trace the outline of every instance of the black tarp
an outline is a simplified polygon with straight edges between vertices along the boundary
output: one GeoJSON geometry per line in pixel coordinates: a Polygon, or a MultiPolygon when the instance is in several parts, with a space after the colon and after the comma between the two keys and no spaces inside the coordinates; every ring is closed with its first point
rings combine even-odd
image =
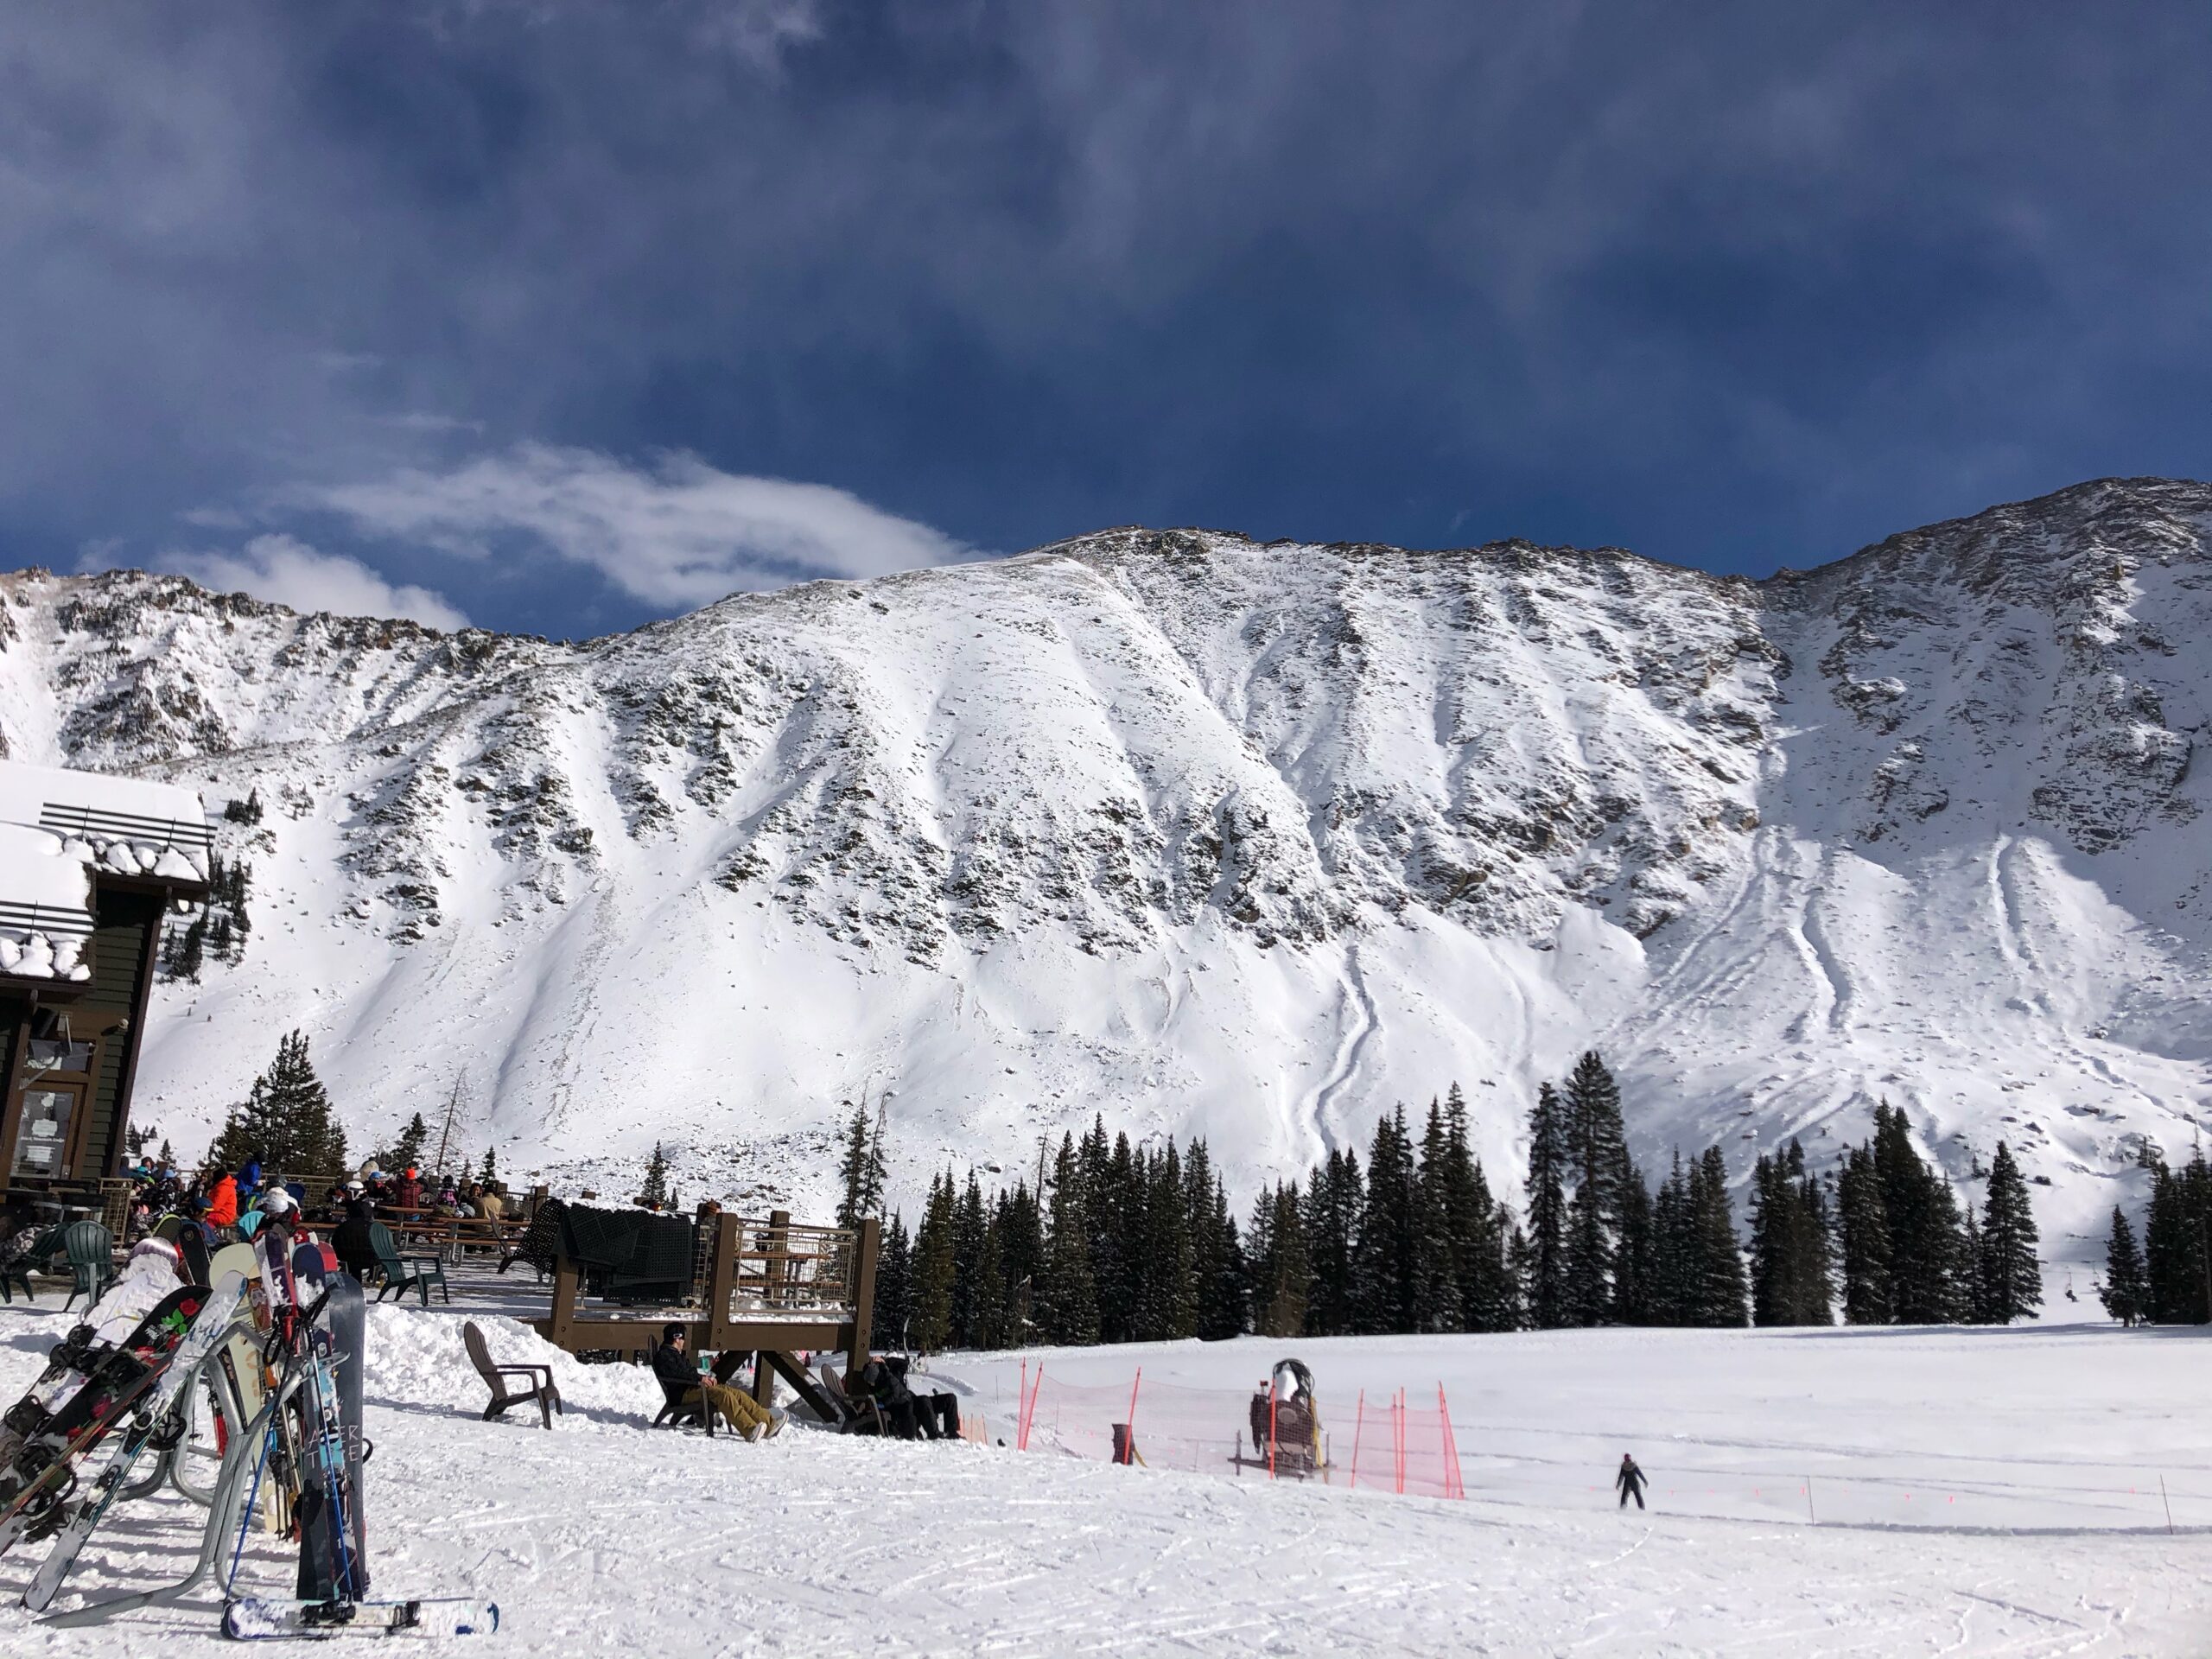
{"type": "Polygon", "coordinates": [[[585,1268],[586,1287],[594,1294],[639,1299],[652,1297],[680,1300],[689,1294],[695,1265],[696,1228],[690,1218],[636,1209],[606,1209],[570,1203],[565,1206],[560,1220],[563,1253],[585,1268]]]}

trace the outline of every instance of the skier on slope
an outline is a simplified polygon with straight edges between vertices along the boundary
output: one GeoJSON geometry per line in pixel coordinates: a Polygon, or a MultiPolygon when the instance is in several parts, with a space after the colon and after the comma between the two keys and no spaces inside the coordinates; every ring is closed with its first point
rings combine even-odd
{"type": "Polygon", "coordinates": [[[1646,1509],[1643,1494],[1648,1478],[1630,1454],[1624,1453],[1616,1479],[1616,1485],[1620,1494],[1619,1507],[1624,1509],[1630,1497],[1634,1497],[1640,1511],[1646,1509]]]}

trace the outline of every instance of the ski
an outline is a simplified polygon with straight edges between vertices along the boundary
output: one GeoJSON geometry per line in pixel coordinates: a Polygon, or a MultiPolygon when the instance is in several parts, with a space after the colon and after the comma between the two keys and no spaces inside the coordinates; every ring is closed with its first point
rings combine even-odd
{"type": "Polygon", "coordinates": [[[226,1603],[222,1624],[225,1636],[239,1640],[334,1637],[345,1634],[380,1636],[406,1631],[434,1636],[487,1634],[497,1630],[500,1617],[496,1603],[459,1598],[367,1601],[312,1601],[246,1596],[226,1603]]]}
{"type": "Polygon", "coordinates": [[[131,1426],[115,1438],[88,1494],[62,1525],[49,1554],[22,1594],[22,1605],[35,1612],[48,1605],[86,1542],[116,1499],[124,1492],[133,1465],[167,1428],[181,1433],[181,1421],[171,1422],[202,1359],[227,1337],[244,1300],[244,1278],[233,1272],[202,1303],[186,1338],[172,1351],[131,1426]]]}

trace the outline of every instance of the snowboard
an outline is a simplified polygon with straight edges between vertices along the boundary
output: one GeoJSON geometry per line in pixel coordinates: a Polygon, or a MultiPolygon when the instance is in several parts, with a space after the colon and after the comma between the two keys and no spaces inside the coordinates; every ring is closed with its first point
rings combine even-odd
{"type": "Polygon", "coordinates": [[[301,1549],[296,1594],[302,1602],[360,1601],[369,1592],[361,1482],[360,1355],[366,1331],[362,1287],[349,1274],[333,1273],[327,1277],[317,1315],[303,1335],[310,1376],[302,1393],[303,1455],[297,1511],[301,1549]]]}
{"type": "Polygon", "coordinates": [[[310,1601],[245,1597],[225,1605],[223,1633],[236,1640],[347,1635],[383,1636],[408,1630],[429,1635],[490,1634],[499,1629],[499,1613],[496,1603],[463,1599],[429,1599],[399,1601],[310,1601]]]}
{"type": "Polygon", "coordinates": [[[51,1602],[82,1548],[117,1498],[127,1491],[132,1466],[167,1429],[181,1438],[181,1421],[170,1422],[200,1363],[228,1334],[244,1299],[244,1279],[236,1273],[227,1274],[200,1306],[186,1337],[172,1351],[125,1431],[113,1437],[90,1491],[60,1527],[53,1548],[22,1594],[23,1605],[35,1612],[51,1602]]]}
{"type": "Polygon", "coordinates": [[[10,1467],[0,1474],[0,1554],[3,1554],[75,1484],[75,1468],[91,1449],[153,1385],[187,1334],[210,1294],[205,1286],[185,1286],[168,1294],[122,1342],[84,1355],[82,1384],[51,1414],[43,1413],[29,1396],[12,1410],[40,1420],[13,1424],[26,1435],[10,1467]]]}

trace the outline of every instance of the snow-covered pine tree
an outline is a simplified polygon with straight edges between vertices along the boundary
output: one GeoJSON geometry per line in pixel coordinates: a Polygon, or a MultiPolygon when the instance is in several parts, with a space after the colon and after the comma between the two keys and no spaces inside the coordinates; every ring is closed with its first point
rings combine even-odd
{"type": "Polygon", "coordinates": [[[1565,1270],[1567,1144],[1562,1105],[1551,1083],[1540,1084],[1537,1100],[1529,1119],[1530,1146],[1526,1180],[1529,1269],[1524,1286],[1529,1324],[1535,1329],[1555,1328],[1566,1323],[1570,1312],[1565,1270]]]}
{"type": "Polygon", "coordinates": [[[488,1143],[474,1179],[480,1184],[490,1185],[498,1179],[495,1148],[488,1143]]]}
{"type": "Polygon", "coordinates": [[[2033,1313],[2042,1301],[2041,1272],[2035,1251],[2038,1238],[2027,1185],[2006,1142],[2000,1141],[1990,1166],[1986,1199],[1980,1230],[1980,1282],[1984,1317],[1995,1323],[2009,1323],[2033,1313]]]}
{"type": "Polygon", "coordinates": [[[2148,1284],[2143,1256],[2133,1229],[2121,1208],[2114,1205],[2108,1237],[2104,1280],[2098,1294],[2108,1315],[2128,1327],[2144,1319],[2148,1300],[2148,1284]]]}

